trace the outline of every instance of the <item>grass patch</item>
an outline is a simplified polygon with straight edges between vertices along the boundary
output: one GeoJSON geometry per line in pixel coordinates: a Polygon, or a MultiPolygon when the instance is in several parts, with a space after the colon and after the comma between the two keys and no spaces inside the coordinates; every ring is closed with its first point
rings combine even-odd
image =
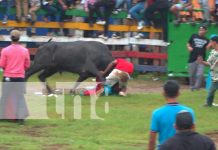
{"type": "MultiPolygon", "coordinates": [[[[1,122],[0,125],[0,132],[1,136],[0,141],[0,149],[19,150],[36,150],[40,149],[53,150],[57,149],[66,150],[74,149],[75,150],[139,150],[146,149],[148,140],[151,112],[165,103],[160,91],[153,93],[130,94],[128,97],[121,97],[115,96],[105,97],[103,96],[98,99],[96,105],[96,111],[98,116],[104,118],[104,120],[94,120],[90,119],[90,101],[89,97],[82,97],[82,119],[73,119],[73,101],[75,97],[66,94],[64,99],[65,105],[65,119],[61,119],[60,114],[55,113],[56,98],[47,98],[47,108],[50,119],[45,119],[27,120],[25,125],[21,126],[13,123],[1,122]],[[104,107],[107,101],[109,104],[109,113],[105,113],[104,107]]],[[[206,97],[206,91],[203,90],[192,92],[188,90],[182,90],[178,101],[194,109],[196,116],[197,131],[204,133],[209,133],[216,131],[218,122],[217,107],[207,108],[201,107],[206,97]]],[[[58,75],[57,75],[48,80],[52,85],[55,80],[75,81],[75,77],[69,74],[62,78],[58,75]]],[[[27,101],[37,101],[38,97],[34,96],[35,97],[27,97],[27,101]]],[[[29,81],[37,81],[34,76],[29,81]]]]}

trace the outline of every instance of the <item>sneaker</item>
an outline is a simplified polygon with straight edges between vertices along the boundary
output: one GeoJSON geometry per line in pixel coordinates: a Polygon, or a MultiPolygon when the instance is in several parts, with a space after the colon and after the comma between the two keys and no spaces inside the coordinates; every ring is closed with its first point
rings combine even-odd
{"type": "Polygon", "coordinates": [[[114,33],[112,35],[113,40],[114,39],[120,39],[121,37],[114,33]]]}
{"type": "Polygon", "coordinates": [[[144,21],[140,21],[138,24],[138,25],[137,29],[140,30],[142,30],[144,26],[144,21]]]}
{"type": "Polygon", "coordinates": [[[17,119],[14,121],[20,125],[24,125],[25,121],[24,119],[17,119]]]}
{"type": "Polygon", "coordinates": [[[131,15],[129,14],[127,14],[127,19],[132,19],[131,15]]]}
{"type": "Polygon", "coordinates": [[[16,22],[19,22],[17,23],[21,22],[21,18],[17,16],[15,18],[16,22]]]}
{"type": "Polygon", "coordinates": [[[32,25],[34,25],[36,21],[33,20],[29,23],[32,25]]]}
{"type": "Polygon", "coordinates": [[[115,9],[112,13],[112,14],[117,15],[119,12],[116,10],[115,9]]]}
{"type": "Polygon", "coordinates": [[[139,33],[135,36],[134,37],[134,38],[139,39],[144,38],[144,34],[140,33],[139,33]]]}
{"type": "Polygon", "coordinates": [[[192,20],[194,19],[190,18],[189,17],[188,21],[190,24],[194,26],[195,25],[197,24],[192,20]]]}
{"type": "Polygon", "coordinates": [[[108,37],[103,35],[104,34],[102,34],[97,37],[100,38],[101,38],[105,40],[108,40],[108,37]]]}
{"type": "Polygon", "coordinates": [[[180,20],[176,19],[178,20],[174,20],[173,23],[175,25],[179,25],[180,24],[180,20]]]}
{"type": "Polygon", "coordinates": [[[2,21],[2,24],[7,24],[7,17],[4,17],[2,21]]]}
{"type": "Polygon", "coordinates": [[[206,103],[202,106],[205,107],[211,107],[213,106],[206,103]]]}
{"type": "Polygon", "coordinates": [[[122,91],[120,91],[119,94],[121,96],[125,96],[123,97],[127,96],[126,93],[125,93],[122,91]]]}
{"type": "Polygon", "coordinates": [[[100,21],[102,20],[98,21],[97,20],[96,24],[101,25],[105,25],[106,23],[106,21],[100,21]]]}
{"type": "Polygon", "coordinates": [[[31,15],[28,14],[26,18],[26,22],[31,23],[32,20],[31,15]]]}
{"type": "Polygon", "coordinates": [[[118,13],[119,12],[123,10],[120,8],[117,9],[118,13]]]}
{"type": "Polygon", "coordinates": [[[213,102],[212,106],[218,107],[218,104],[214,103],[213,102]]]}

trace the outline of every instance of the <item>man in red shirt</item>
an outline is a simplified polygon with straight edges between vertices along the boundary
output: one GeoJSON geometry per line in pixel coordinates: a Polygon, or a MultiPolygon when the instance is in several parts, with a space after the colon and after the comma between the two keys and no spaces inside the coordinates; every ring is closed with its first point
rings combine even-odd
{"type": "Polygon", "coordinates": [[[25,79],[25,71],[30,65],[30,58],[28,49],[27,49],[20,44],[19,43],[20,35],[21,35],[20,31],[16,30],[12,30],[10,34],[12,42],[12,44],[7,47],[2,49],[1,54],[0,62],[0,66],[3,70],[2,94],[0,104],[0,119],[14,119],[20,123],[23,123],[24,119],[28,116],[28,111],[26,106],[25,97],[24,99],[25,85],[24,83],[25,79]],[[7,114],[9,113],[10,115],[7,114]]]}
{"type": "Polygon", "coordinates": [[[110,74],[106,77],[106,80],[105,85],[111,87],[117,83],[118,82],[119,82],[119,86],[120,90],[119,95],[124,96],[126,96],[127,84],[128,80],[130,79],[130,75],[133,73],[134,69],[134,67],[132,63],[124,59],[117,59],[113,61],[112,61],[102,73],[104,75],[108,73],[112,68],[114,68],[110,74]]]}

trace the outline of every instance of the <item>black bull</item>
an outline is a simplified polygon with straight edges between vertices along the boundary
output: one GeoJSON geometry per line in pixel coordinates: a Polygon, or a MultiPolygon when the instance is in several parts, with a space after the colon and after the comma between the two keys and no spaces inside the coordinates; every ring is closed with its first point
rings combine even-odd
{"type": "Polygon", "coordinates": [[[46,78],[56,73],[65,71],[75,73],[79,75],[79,77],[71,92],[75,90],[79,83],[85,80],[90,77],[99,77],[100,81],[104,81],[104,79],[98,70],[104,70],[111,61],[114,61],[110,51],[107,46],[99,42],[89,41],[90,42],[84,41],[77,41],[75,42],[61,43],[57,42],[53,42],[47,43],[39,47],[37,52],[35,56],[33,65],[27,70],[26,75],[26,80],[32,75],[37,72],[42,71],[39,75],[40,81],[46,84],[46,88],[49,94],[53,92],[46,82],[46,78]]]}

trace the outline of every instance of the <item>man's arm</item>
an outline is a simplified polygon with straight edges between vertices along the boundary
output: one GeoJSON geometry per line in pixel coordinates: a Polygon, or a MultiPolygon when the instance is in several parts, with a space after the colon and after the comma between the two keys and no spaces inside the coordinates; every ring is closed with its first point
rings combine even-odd
{"type": "Polygon", "coordinates": [[[109,65],[108,63],[108,65],[104,71],[101,73],[104,75],[108,73],[117,63],[117,60],[112,61],[109,65]]]}
{"type": "Polygon", "coordinates": [[[6,64],[7,58],[6,59],[6,55],[4,51],[5,50],[2,50],[0,60],[0,68],[3,68],[4,69],[6,64]]]}
{"type": "Polygon", "coordinates": [[[192,0],[189,0],[188,2],[183,5],[183,9],[184,8],[192,5],[192,0]]]}
{"type": "Polygon", "coordinates": [[[187,48],[189,52],[192,52],[193,50],[192,46],[188,43],[187,44],[187,48]]]}
{"type": "Polygon", "coordinates": [[[30,66],[30,57],[28,49],[26,55],[24,65],[25,70],[29,68],[30,66]]]}
{"type": "Polygon", "coordinates": [[[68,9],[68,8],[64,2],[62,1],[64,0],[58,0],[59,4],[61,5],[64,10],[68,9]]]}
{"type": "Polygon", "coordinates": [[[202,57],[198,57],[197,60],[198,62],[207,66],[210,66],[210,63],[206,61],[204,61],[202,57]]]}
{"type": "Polygon", "coordinates": [[[157,132],[151,131],[150,130],[150,134],[148,146],[148,150],[155,150],[156,144],[156,138],[157,132]]]}

